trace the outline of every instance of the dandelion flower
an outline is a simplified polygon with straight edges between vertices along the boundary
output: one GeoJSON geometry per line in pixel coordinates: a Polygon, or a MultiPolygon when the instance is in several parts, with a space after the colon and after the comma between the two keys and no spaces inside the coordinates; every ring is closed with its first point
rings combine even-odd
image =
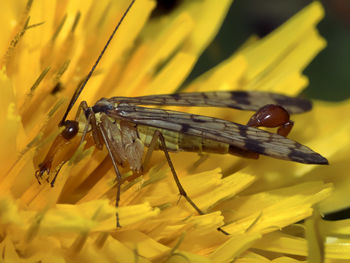
{"type": "MultiPolygon", "coordinates": [[[[100,151],[95,148],[90,137],[77,149],[79,138],[56,153],[51,168],[52,172],[61,169],[53,188],[44,180],[40,186],[33,175],[59,131],[57,127],[71,96],[84,79],[98,56],[110,33],[128,5],[129,1],[73,1],[29,1],[25,7],[18,1],[8,1],[2,6],[0,50],[2,55],[0,71],[1,98],[0,109],[1,140],[0,215],[2,237],[1,244],[3,262],[104,262],[231,262],[266,262],[273,259],[279,262],[296,262],[307,257],[307,242],[303,235],[304,227],[300,222],[312,214],[314,206],[331,195],[332,187],[325,177],[311,176],[325,168],[292,163],[260,157],[256,162],[230,156],[214,156],[197,163],[198,155],[187,153],[172,155],[177,172],[184,187],[193,200],[207,214],[199,215],[181,198],[162,154],[153,155],[151,169],[144,175],[130,180],[133,175],[122,169],[124,180],[118,212],[122,227],[117,229],[115,223],[115,175],[106,150],[100,151]],[[221,226],[229,235],[216,231],[221,226]]],[[[156,3],[150,0],[137,0],[123,22],[102,61],[80,97],[91,104],[103,97],[171,93],[181,86],[201,54],[216,34],[232,1],[184,1],[167,15],[152,16],[156,3]]],[[[302,72],[311,60],[325,45],[325,41],[319,36],[315,27],[324,14],[321,4],[315,1],[264,39],[252,38],[235,54],[188,85],[187,91],[228,90],[261,90],[297,95],[309,82],[302,72]]],[[[296,125],[292,138],[324,154],[332,161],[335,154],[345,146],[340,142],[329,150],[324,127],[325,117],[318,113],[335,107],[316,104],[314,112],[295,117],[296,125]]],[[[245,123],[248,115],[220,109],[211,109],[210,115],[245,123]]],[[[206,109],[194,109],[204,116],[206,109]]]]}

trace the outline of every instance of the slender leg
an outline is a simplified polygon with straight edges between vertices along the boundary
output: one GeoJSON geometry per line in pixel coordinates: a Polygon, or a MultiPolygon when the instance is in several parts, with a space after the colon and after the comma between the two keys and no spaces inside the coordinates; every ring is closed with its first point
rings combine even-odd
{"type": "MultiPolygon", "coordinates": [[[[79,106],[77,112],[76,111],[75,121],[79,121],[79,118],[82,110],[84,110],[84,112],[86,112],[88,108],[86,101],[82,101],[79,106]]],[[[93,114],[89,114],[86,120],[86,125],[85,125],[83,133],[81,137],[80,144],[82,144],[85,139],[86,135],[88,131],[89,125],[91,121],[91,115],[93,114]]]]}
{"type": "Polygon", "coordinates": [[[79,106],[75,116],[75,120],[78,121],[79,118],[81,113],[81,110],[85,108],[88,108],[86,101],[82,101],[79,106]]]}
{"type": "MultiPolygon", "coordinates": [[[[100,131],[105,144],[112,162],[116,175],[117,183],[117,187],[116,202],[115,204],[117,208],[119,207],[120,195],[121,190],[121,186],[122,178],[119,170],[117,165],[117,161],[116,161],[112,152],[111,145],[107,135],[107,131],[104,128],[102,124],[98,125],[100,131]]],[[[117,211],[116,214],[116,223],[117,227],[121,227],[119,220],[119,215],[117,211]]]]}
{"type": "MultiPolygon", "coordinates": [[[[191,206],[201,215],[205,214],[191,199],[183,188],[177,175],[173,164],[170,158],[170,156],[167,150],[165,141],[164,137],[160,131],[156,130],[153,135],[152,139],[145,157],[144,163],[148,163],[150,159],[152,152],[154,151],[159,139],[161,144],[161,149],[164,153],[172,173],[174,179],[178,188],[180,195],[184,197],[191,206]]],[[[216,229],[226,235],[230,235],[220,227],[216,229]]]]}
{"type": "MultiPolygon", "coordinates": [[[[87,119],[86,124],[84,128],[83,133],[81,137],[80,144],[81,145],[85,139],[86,135],[88,131],[89,126],[89,122],[90,124],[92,120],[91,119],[92,114],[90,114],[87,119]]],[[[96,141],[95,144],[97,145],[96,141]]]]}
{"type": "MultiPolygon", "coordinates": [[[[92,111],[87,105],[86,101],[82,101],[79,106],[74,120],[66,120],[59,126],[64,126],[64,130],[56,137],[44,159],[42,163],[39,164],[39,169],[34,173],[37,179],[39,184],[41,184],[40,180],[45,172],[49,175],[54,157],[61,148],[68,143],[70,143],[71,139],[75,137],[79,131],[79,118],[82,110],[83,110],[86,118],[86,124],[80,142],[81,145],[84,140],[88,131],[89,125],[91,125],[92,129],[93,137],[97,148],[102,150],[103,144],[103,139],[100,131],[97,126],[95,115],[92,111]]],[[[51,181],[51,186],[53,187],[58,174],[62,167],[68,160],[67,158],[60,164],[54,177],[51,181]]],[[[49,176],[46,180],[49,181],[49,176]]]]}
{"type": "Polygon", "coordinates": [[[203,153],[198,153],[199,158],[198,159],[198,160],[194,162],[190,168],[187,170],[191,173],[195,172],[195,170],[209,158],[209,154],[203,153]]]}
{"type": "Polygon", "coordinates": [[[51,187],[54,187],[55,182],[57,178],[58,174],[62,168],[63,166],[66,162],[65,160],[64,162],[62,162],[59,166],[59,167],[56,172],[54,177],[51,181],[50,183],[51,187]]]}
{"type": "Polygon", "coordinates": [[[201,215],[205,214],[204,213],[201,209],[199,209],[197,205],[191,200],[182,186],[177,175],[169,154],[166,148],[166,145],[165,140],[161,132],[157,130],[154,133],[149,147],[145,158],[145,162],[148,162],[154,149],[155,149],[156,143],[158,143],[158,138],[160,141],[161,145],[161,149],[164,153],[172,173],[174,179],[178,188],[180,195],[184,197],[195,210],[201,215]]]}
{"type": "Polygon", "coordinates": [[[146,172],[149,165],[152,154],[156,147],[158,143],[158,137],[160,136],[156,134],[160,133],[156,131],[153,135],[150,144],[146,153],[146,155],[143,162],[143,166],[142,170],[146,172]]]}
{"type": "Polygon", "coordinates": [[[97,148],[101,150],[103,147],[103,138],[101,137],[101,133],[97,127],[97,123],[95,115],[88,106],[86,102],[87,101],[82,101],[80,105],[76,116],[76,120],[78,119],[82,108],[83,112],[84,110],[85,115],[88,115],[87,120],[86,126],[85,126],[81,141],[81,144],[85,138],[86,134],[88,131],[88,124],[90,124],[92,128],[92,132],[93,138],[97,148]]]}

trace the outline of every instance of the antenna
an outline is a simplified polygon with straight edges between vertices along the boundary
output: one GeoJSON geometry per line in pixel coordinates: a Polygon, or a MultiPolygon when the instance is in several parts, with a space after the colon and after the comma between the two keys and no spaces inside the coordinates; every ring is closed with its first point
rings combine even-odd
{"type": "Polygon", "coordinates": [[[83,82],[78,88],[75,92],[72,97],[65,113],[62,119],[59,124],[59,126],[62,126],[66,120],[66,118],[72,108],[80,95],[82,91],[91,77],[96,68],[104,54],[106,50],[118,29],[129,11],[133,5],[135,1],[136,0],[132,0],[128,7],[115,27],[113,31],[105,45],[102,50],[95,63],[86,77],[83,82]]]}

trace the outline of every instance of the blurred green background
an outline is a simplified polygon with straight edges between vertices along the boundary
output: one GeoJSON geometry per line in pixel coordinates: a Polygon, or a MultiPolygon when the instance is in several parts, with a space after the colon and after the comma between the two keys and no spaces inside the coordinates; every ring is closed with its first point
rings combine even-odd
{"type": "MultiPolygon", "coordinates": [[[[325,18],[319,23],[318,28],[321,34],[327,41],[327,46],[313,61],[305,71],[305,74],[309,77],[310,83],[309,87],[304,91],[304,95],[310,98],[332,101],[339,101],[350,97],[350,90],[349,86],[350,78],[350,0],[327,0],[321,1],[325,9],[325,18]]],[[[253,34],[259,35],[261,38],[276,28],[312,1],[304,0],[285,0],[281,1],[277,0],[235,0],[229,11],[222,28],[216,38],[200,59],[192,73],[191,78],[199,75],[229,56],[239,47],[245,42],[247,38],[253,34]]]]}

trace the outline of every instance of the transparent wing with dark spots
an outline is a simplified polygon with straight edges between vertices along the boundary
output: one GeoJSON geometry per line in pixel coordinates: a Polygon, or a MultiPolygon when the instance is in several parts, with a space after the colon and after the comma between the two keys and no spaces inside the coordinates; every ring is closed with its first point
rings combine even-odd
{"type": "Polygon", "coordinates": [[[182,112],[151,108],[140,107],[122,103],[117,108],[107,110],[106,114],[113,118],[126,120],[137,124],[150,126],[173,131],[185,134],[202,137],[216,141],[226,143],[239,148],[280,159],[288,160],[302,163],[315,164],[328,164],[327,160],[319,154],[313,151],[309,148],[299,143],[277,134],[268,132],[255,128],[220,119],[205,116],[190,114],[182,112]]]}
{"type": "Polygon", "coordinates": [[[114,97],[107,100],[114,103],[125,103],[137,105],[156,105],[191,106],[214,107],[224,107],[245,110],[257,111],[260,108],[268,104],[277,104],[283,107],[292,114],[300,113],[308,111],[313,107],[310,101],[305,99],[286,96],[285,95],[273,93],[256,91],[220,91],[218,92],[204,92],[182,93],[175,94],[155,95],[136,97],[114,97]]]}

